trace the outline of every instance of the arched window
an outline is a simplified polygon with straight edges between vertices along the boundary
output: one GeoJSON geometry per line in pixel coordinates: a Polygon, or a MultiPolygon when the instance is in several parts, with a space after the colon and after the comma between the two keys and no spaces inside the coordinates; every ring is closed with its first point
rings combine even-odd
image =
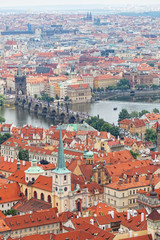
{"type": "Polygon", "coordinates": [[[28,189],[26,187],[25,191],[25,195],[27,198],[28,194],[28,189]]]}
{"type": "Polygon", "coordinates": [[[48,195],[48,202],[51,203],[51,197],[52,196],[48,195]]]}
{"type": "Polygon", "coordinates": [[[37,198],[37,193],[38,192],[34,191],[34,198],[38,199],[37,198]]]}
{"type": "Polygon", "coordinates": [[[44,201],[44,195],[45,194],[41,193],[41,200],[44,201]]]}

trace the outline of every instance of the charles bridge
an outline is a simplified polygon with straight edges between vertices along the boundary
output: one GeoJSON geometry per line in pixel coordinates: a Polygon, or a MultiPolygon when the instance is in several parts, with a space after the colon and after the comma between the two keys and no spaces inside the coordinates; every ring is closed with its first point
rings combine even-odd
{"type": "Polygon", "coordinates": [[[68,103],[63,103],[63,106],[60,105],[58,101],[57,104],[53,102],[49,102],[40,100],[23,95],[19,95],[16,97],[15,104],[22,108],[27,110],[32,113],[43,116],[43,117],[51,119],[55,124],[62,123],[81,123],[86,119],[90,117],[85,113],[79,112],[75,112],[71,111],[68,107],[68,103]]]}

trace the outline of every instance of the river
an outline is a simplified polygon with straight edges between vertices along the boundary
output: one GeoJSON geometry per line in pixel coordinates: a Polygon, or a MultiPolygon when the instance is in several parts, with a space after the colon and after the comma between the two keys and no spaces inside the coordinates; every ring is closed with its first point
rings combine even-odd
{"type": "MultiPolygon", "coordinates": [[[[118,117],[119,114],[122,109],[123,108],[127,109],[129,113],[135,110],[136,111],[146,110],[151,111],[155,108],[159,109],[160,112],[160,105],[159,100],[155,100],[157,101],[153,103],[140,102],[136,102],[116,101],[100,101],[93,103],[80,104],[72,105],[71,109],[75,111],[89,112],[87,113],[92,116],[96,116],[99,115],[99,117],[110,123],[113,123],[117,125],[118,117]],[[117,108],[117,110],[113,110],[113,108],[117,108]]],[[[0,115],[4,117],[6,119],[6,123],[12,123],[16,126],[20,127],[26,124],[30,124],[33,126],[42,127],[46,129],[51,125],[53,125],[52,121],[36,115],[20,108],[13,106],[11,106],[7,105],[9,106],[4,106],[0,108],[0,115]]]]}

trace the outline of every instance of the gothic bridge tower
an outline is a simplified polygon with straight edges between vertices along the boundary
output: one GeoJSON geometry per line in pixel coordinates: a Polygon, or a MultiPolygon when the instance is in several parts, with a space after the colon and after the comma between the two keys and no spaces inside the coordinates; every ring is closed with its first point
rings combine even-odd
{"type": "Polygon", "coordinates": [[[26,86],[26,75],[22,74],[21,68],[22,67],[18,66],[17,73],[15,76],[15,87],[16,95],[18,96],[19,94],[23,95],[27,95],[26,86]]]}

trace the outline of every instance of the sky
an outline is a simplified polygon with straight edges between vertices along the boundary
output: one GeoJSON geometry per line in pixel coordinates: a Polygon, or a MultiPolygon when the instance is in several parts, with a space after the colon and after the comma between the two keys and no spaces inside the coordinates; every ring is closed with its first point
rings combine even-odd
{"type": "Polygon", "coordinates": [[[71,0],[0,0],[0,7],[14,7],[21,6],[19,7],[26,6],[37,6],[56,5],[73,5],[88,4],[86,5],[93,4],[103,4],[105,5],[113,3],[111,4],[113,5],[121,5],[126,4],[143,5],[160,4],[160,1],[158,0],[119,0],[111,0],[113,1],[107,0],[83,0],[79,1],[71,0]]]}

